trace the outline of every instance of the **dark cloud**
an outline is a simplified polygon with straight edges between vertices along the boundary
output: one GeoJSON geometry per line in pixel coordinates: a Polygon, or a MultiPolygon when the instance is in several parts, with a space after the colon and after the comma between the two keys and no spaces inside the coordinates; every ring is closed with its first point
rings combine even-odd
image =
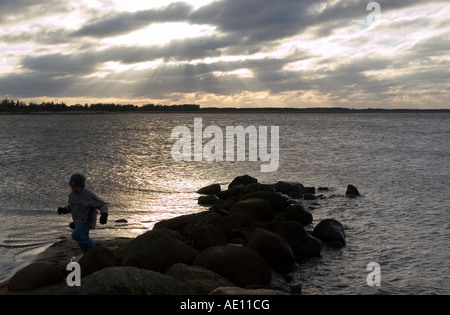
{"type": "Polygon", "coordinates": [[[185,3],[174,3],[162,9],[154,9],[129,13],[117,13],[112,16],[108,16],[88,22],[87,24],[72,34],[74,37],[83,36],[102,38],[126,34],[133,31],[140,29],[154,23],[175,22],[184,21],[188,19],[189,13],[193,10],[192,6],[185,3]]]}
{"type": "MultiPolygon", "coordinates": [[[[318,59],[300,50],[278,57],[244,58],[257,53],[270,52],[290,37],[304,33],[317,37],[329,36],[336,30],[363,19],[369,14],[366,8],[368,1],[359,0],[334,2],[306,0],[218,0],[196,10],[184,2],[174,3],[162,8],[133,12],[114,12],[104,16],[95,11],[94,17],[77,30],[44,27],[35,22],[31,31],[22,30],[1,35],[0,41],[8,44],[33,42],[42,45],[35,55],[21,57],[16,73],[0,75],[0,95],[9,95],[19,98],[47,97],[60,98],[71,97],[90,98],[145,98],[166,99],[174,95],[178,98],[185,93],[210,94],[226,96],[247,92],[268,92],[273,95],[288,93],[299,95],[310,92],[325,96],[334,101],[379,102],[380,106],[394,97],[397,90],[412,96],[418,91],[441,97],[446,93],[450,79],[449,63],[445,58],[450,50],[449,41],[437,36],[419,41],[399,56],[392,57],[375,54],[365,58],[356,57],[318,59]],[[163,46],[99,46],[98,39],[127,34],[152,24],[166,22],[181,22],[215,26],[217,34],[171,41],[163,46]],[[111,72],[104,77],[95,76],[104,63],[113,61],[126,65],[131,65],[163,58],[164,63],[152,69],[111,72]],[[312,59],[310,68],[296,71],[287,66],[298,61],[312,59]],[[196,63],[192,61],[225,56],[241,56],[241,58],[215,59],[196,63]],[[374,71],[388,71],[390,76],[382,78],[370,74],[374,71]],[[251,70],[252,76],[238,76],[235,71],[243,69],[251,70]],[[55,53],[52,45],[60,47],[68,46],[63,52],[55,53]]],[[[50,0],[38,3],[30,0],[0,0],[0,23],[12,23],[13,19],[21,20],[32,17],[44,17],[50,12],[62,12],[68,3],[50,0]]],[[[381,25],[385,35],[400,29],[405,31],[418,25],[424,28],[431,27],[433,21],[425,17],[414,21],[403,20],[381,25]]],[[[418,0],[380,1],[382,13],[421,4],[418,0]]],[[[370,51],[368,46],[381,40],[363,36],[347,42],[355,47],[355,57],[362,46],[370,51]]],[[[301,42],[294,45],[301,48],[301,42]]]]}
{"type": "Polygon", "coordinates": [[[38,1],[32,0],[0,0],[0,24],[15,24],[20,22],[32,20],[36,18],[40,18],[56,13],[67,12],[67,4],[65,1],[53,0],[38,1]]]}

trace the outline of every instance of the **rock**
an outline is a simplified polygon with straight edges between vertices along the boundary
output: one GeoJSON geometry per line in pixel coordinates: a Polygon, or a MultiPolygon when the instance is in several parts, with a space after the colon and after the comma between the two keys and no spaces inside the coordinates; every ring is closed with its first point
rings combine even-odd
{"type": "Polygon", "coordinates": [[[323,191],[321,192],[325,191],[329,191],[329,188],[327,187],[320,187],[319,186],[318,191],[323,191]]]}
{"type": "MultiPolygon", "coordinates": [[[[232,205],[238,201],[238,198],[236,197],[231,197],[225,200],[219,199],[217,203],[215,204],[215,208],[228,211],[230,210],[232,205]]],[[[212,208],[211,210],[213,210],[212,208]]]]}
{"type": "Polygon", "coordinates": [[[240,200],[244,200],[252,198],[256,198],[263,199],[269,201],[274,211],[277,212],[283,211],[290,203],[288,198],[287,197],[275,192],[263,191],[259,191],[245,195],[240,198],[240,200]]]}
{"type": "Polygon", "coordinates": [[[205,196],[200,196],[198,199],[198,204],[204,206],[209,206],[213,205],[217,203],[218,199],[216,196],[212,195],[207,195],[205,196]]]}
{"type": "MultiPolygon", "coordinates": [[[[223,295],[246,296],[250,296],[254,295],[258,296],[258,295],[262,296],[269,295],[289,295],[288,293],[281,291],[277,290],[265,289],[247,289],[235,287],[221,287],[216,289],[209,293],[209,295],[223,295]]],[[[271,307],[268,305],[266,305],[266,307],[271,307]]],[[[262,304],[261,307],[265,307],[262,304]]]]}
{"type": "Polygon", "coordinates": [[[131,267],[112,267],[103,269],[88,276],[82,280],[81,287],[66,288],[62,294],[81,295],[191,295],[195,293],[190,287],[183,282],[167,275],[161,274],[157,272],[131,267]]]}
{"type": "Polygon", "coordinates": [[[193,227],[185,235],[187,239],[193,241],[192,247],[199,251],[202,251],[210,247],[219,245],[223,245],[227,244],[227,240],[224,234],[220,228],[212,224],[208,223],[202,224],[197,224],[193,227]]]}
{"type": "MultiPolygon", "coordinates": [[[[285,292],[289,294],[293,294],[292,289],[290,285],[286,279],[280,274],[274,271],[272,271],[272,275],[269,287],[271,289],[285,292]]],[[[297,290],[295,294],[298,294],[297,290]]],[[[289,280],[292,281],[292,279],[289,280]]]]}
{"type": "Polygon", "coordinates": [[[321,240],[324,244],[330,243],[334,246],[341,244],[341,246],[345,246],[346,242],[346,237],[344,228],[342,224],[336,220],[332,219],[326,219],[319,222],[312,232],[313,236],[321,240]]]}
{"type": "Polygon", "coordinates": [[[293,186],[288,182],[280,181],[275,184],[274,185],[274,190],[275,192],[279,192],[285,194],[287,194],[293,191],[293,186]]]}
{"type": "Polygon", "coordinates": [[[251,193],[258,191],[274,191],[274,189],[273,185],[264,184],[258,183],[252,183],[250,184],[249,184],[242,186],[241,190],[241,194],[243,195],[251,193]]]}
{"type": "Polygon", "coordinates": [[[269,221],[273,219],[273,210],[271,204],[267,200],[255,198],[251,198],[249,199],[241,200],[233,205],[230,210],[230,214],[239,213],[244,214],[250,217],[254,221],[269,221]]]}
{"type": "Polygon", "coordinates": [[[233,285],[230,281],[210,270],[199,266],[191,266],[183,264],[176,264],[166,271],[166,275],[168,275],[183,282],[195,291],[195,293],[202,295],[206,295],[213,290],[219,287],[225,286],[226,287],[232,287],[233,285]]]}
{"type": "Polygon", "coordinates": [[[314,195],[316,192],[316,191],[315,187],[304,187],[303,192],[305,194],[310,194],[314,195]]]}
{"type": "Polygon", "coordinates": [[[45,286],[59,283],[64,280],[64,276],[59,268],[55,266],[49,264],[43,263],[32,263],[19,271],[11,278],[8,285],[8,289],[11,291],[26,291],[45,286]]]}
{"type": "Polygon", "coordinates": [[[228,189],[217,194],[216,195],[218,198],[224,200],[229,199],[235,197],[239,197],[239,196],[241,193],[241,191],[244,186],[245,185],[234,185],[228,189]]]}
{"type": "Polygon", "coordinates": [[[360,194],[358,190],[355,186],[351,185],[349,185],[347,186],[346,197],[353,198],[359,196],[360,196],[360,194]]]}
{"type": "Polygon", "coordinates": [[[303,196],[303,199],[306,200],[314,200],[318,198],[314,195],[309,193],[305,193],[303,196]]]}
{"type": "Polygon", "coordinates": [[[187,225],[191,224],[212,216],[212,215],[216,215],[209,211],[205,211],[201,212],[177,217],[169,219],[158,222],[154,225],[153,230],[164,229],[162,228],[173,230],[182,233],[184,229],[187,225]]]}
{"type": "Polygon", "coordinates": [[[212,247],[200,253],[194,261],[194,265],[201,266],[210,270],[224,277],[236,285],[244,287],[248,285],[252,285],[256,284],[261,285],[268,285],[271,277],[271,269],[267,262],[255,251],[247,247],[234,245],[224,245],[212,247]]]}
{"type": "Polygon", "coordinates": [[[258,252],[269,264],[271,268],[277,272],[284,273],[289,273],[293,271],[295,264],[295,258],[292,250],[289,244],[285,239],[278,235],[261,228],[255,228],[249,236],[246,246],[258,252]]]}
{"type": "Polygon", "coordinates": [[[198,253],[196,250],[183,243],[181,240],[181,236],[178,232],[162,228],[161,229],[149,231],[139,236],[128,243],[124,251],[121,266],[133,266],[139,268],[151,270],[163,273],[173,265],[176,263],[189,263],[194,260],[198,253]]]}
{"type": "Polygon", "coordinates": [[[128,221],[124,219],[118,219],[120,220],[115,220],[115,223],[128,223],[128,221]]]}
{"type": "Polygon", "coordinates": [[[267,223],[262,227],[268,230],[279,235],[288,241],[294,253],[297,257],[302,259],[304,258],[319,257],[323,247],[323,246],[320,240],[316,238],[309,235],[301,223],[293,221],[272,221],[267,223]]]}
{"type": "Polygon", "coordinates": [[[299,199],[303,199],[303,194],[298,192],[290,192],[287,194],[290,198],[299,199]]]}
{"type": "Polygon", "coordinates": [[[253,183],[257,183],[258,181],[257,179],[248,175],[242,175],[244,176],[239,176],[234,179],[229,185],[228,188],[230,188],[236,185],[245,185],[253,183]]]}
{"type": "Polygon", "coordinates": [[[220,193],[221,191],[221,185],[219,184],[213,184],[202,188],[197,191],[198,194],[210,195],[214,195],[220,193]]]}
{"type": "Polygon", "coordinates": [[[96,247],[89,249],[83,256],[79,261],[81,269],[81,276],[82,278],[102,269],[110,267],[117,266],[119,262],[117,258],[112,254],[112,252],[105,247],[101,246],[96,246],[96,247]]]}
{"type": "Polygon", "coordinates": [[[313,220],[313,217],[311,213],[305,209],[302,205],[298,204],[296,205],[291,205],[287,207],[284,211],[285,215],[285,220],[290,221],[295,221],[299,222],[304,226],[311,224],[313,220]]]}

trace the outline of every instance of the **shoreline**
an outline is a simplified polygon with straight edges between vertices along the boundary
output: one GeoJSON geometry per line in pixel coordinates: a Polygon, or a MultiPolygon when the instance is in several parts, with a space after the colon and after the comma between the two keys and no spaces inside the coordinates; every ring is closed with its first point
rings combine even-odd
{"type": "Polygon", "coordinates": [[[393,114],[418,113],[416,114],[437,113],[450,113],[450,109],[350,109],[336,110],[324,108],[319,108],[315,109],[311,108],[305,109],[275,109],[271,108],[253,109],[238,109],[222,109],[218,108],[216,109],[207,108],[196,111],[121,111],[61,111],[50,112],[52,111],[32,112],[0,112],[0,116],[75,116],[98,115],[124,115],[129,114],[134,115],[169,114],[196,114],[200,115],[207,114],[381,114],[379,113],[393,114]]]}
{"type": "MultiPolygon", "coordinates": [[[[72,268],[67,265],[82,252],[74,240],[64,237],[39,254],[31,263],[18,271],[8,280],[0,285],[0,295],[200,295],[299,295],[302,291],[301,284],[293,283],[293,275],[303,262],[321,257],[321,253],[328,248],[343,248],[347,245],[344,227],[339,221],[330,218],[322,220],[313,227],[313,216],[300,200],[314,200],[324,197],[319,193],[329,188],[319,187],[317,196],[315,187],[306,187],[299,183],[280,181],[274,184],[262,184],[248,174],[235,178],[224,191],[218,182],[197,190],[199,204],[205,207],[204,211],[159,221],[153,228],[134,238],[117,237],[110,239],[99,239],[96,246],[85,253],[78,261],[78,280],[81,286],[69,287],[66,283],[72,275],[72,268]]],[[[356,198],[360,195],[356,187],[348,185],[345,197],[356,198]]]]}

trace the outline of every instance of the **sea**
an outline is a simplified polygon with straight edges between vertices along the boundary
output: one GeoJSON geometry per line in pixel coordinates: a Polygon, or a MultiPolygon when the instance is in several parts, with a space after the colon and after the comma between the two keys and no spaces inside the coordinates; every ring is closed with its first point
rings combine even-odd
{"type": "Polygon", "coordinates": [[[135,237],[151,229],[156,222],[178,216],[208,210],[197,203],[197,189],[218,182],[224,190],[236,176],[248,174],[267,184],[283,181],[299,182],[306,186],[328,187],[317,200],[302,201],[315,217],[309,231],[322,219],[333,218],[344,224],[348,243],[344,248],[323,250],[321,257],[299,262],[297,270],[291,275],[293,284],[300,284],[306,295],[450,294],[450,113],[256,113],[170,113],[75,115],[0,115],[0,281],[6,280],[52,244],[70,236],[70,216],[58,215],[57,208],[66,205],[70,188],[68,182],[73,173],[83,173],[87,179],[87,186],[107,202],[110,209],[109,223],[91,232],[91,236],[98,240],[116,237],[135,237]],[[195,118],[202,118],[203,128],[215,125],[224,131],[231,126],[279,127],[279,166],[275,172],[262,172],[261,167],[265,162],[248,159],[244,161],[175,161],[171,150],[178,139],[171,137],[175,127],[186,127],[193,132],[195,118]],[[345,198],[345,192],[348,184],[356,185],[362,196],[358,198],[345,198]],[[373,283],[375,270],[380,283],[373,283]],[[115,222],[122,219],[128,223],[115,222]]]}

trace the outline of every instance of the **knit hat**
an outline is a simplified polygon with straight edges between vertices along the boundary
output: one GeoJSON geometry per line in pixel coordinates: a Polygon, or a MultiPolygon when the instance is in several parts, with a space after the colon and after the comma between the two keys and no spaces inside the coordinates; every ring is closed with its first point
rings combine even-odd
{"type": "Polygon", "coordinates": [[[85,180],[86,180],[84,176],[80,174],[74,174],[70,179],[70,183],[69,181],[70,186],[74,187],[78,187],[83,188],[85,187],[85,180]]]}

